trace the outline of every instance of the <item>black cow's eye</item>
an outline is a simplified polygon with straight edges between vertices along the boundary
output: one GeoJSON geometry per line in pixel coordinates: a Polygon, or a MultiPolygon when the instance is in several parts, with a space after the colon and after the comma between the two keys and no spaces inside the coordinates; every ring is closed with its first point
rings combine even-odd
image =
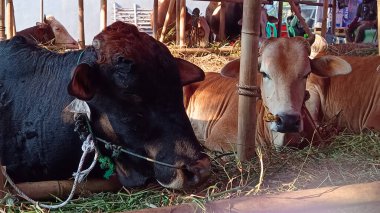
{"type": "Polygon", "coordinates": [[[264,72],[259,72],[262,74],[263,78],[271,79],[270,78],[268,74],[264,72]]]}

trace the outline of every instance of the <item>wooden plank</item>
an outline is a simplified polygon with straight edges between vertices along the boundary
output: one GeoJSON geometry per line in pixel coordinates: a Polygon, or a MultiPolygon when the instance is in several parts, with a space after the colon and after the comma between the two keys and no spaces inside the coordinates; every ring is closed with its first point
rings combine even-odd
{"type": "MultiPolygon", "coordinates": [[[[312,1],[295,1],[299,3],[299,4],[303,4],[313,6],[323,6],[323,3],[319,3],[312,1]]],[[[195,1],[206,1],[223,2],[230,2],[239,3],[243,3],[244,0],[192,0],[195,1]]],[[[262,4],[273,4],[269,1],[261,1],[262,4]]],[[[289,2],[289,0],[272,0],[274,1],[285,2],[289,2]]],[[[329,7],[332,7],[332,4],[328,4],[329,7]]]]}
{"type": "Polygon", "coordinates": [[[327,27],[328,11],[328,6],[327,8],[328,2],[328,0],[324,0],[323,12],[322,25],[321,35],[324,39],[326,37],[327,27]]]}
{"type": "Polygon", "coordinates": [[[219,41],[224,41],[226,38],[225,30],[226,26],[225,14],[226,10],[226,6],[224,2],[221,2],[219,16],[220,16],[219,19],[220,20],[219,23],[219,41]]]}
{"type": "Polygon", "coordinates": [[[1,41],[6,39],[5,32],[5,0],[0,0],[0,41],[1,41]]]}
{"type": "Polygon", "coordinates": [[[221,212],[243,212],[288,213],[318,213],[323,212],[368,213],[375,213],[379,212],[380,204],[380,181],[375,182],[357,184],[342,186],[338,186],[304,190],[266,195],[256,196],[247,196],[238,198],[228,199],[211,202],[207,202],[202,209],[195,204],[186,204],[162,208],[148,209],[128,212],[135,213],[158,213],[171,212],[175,213],[221,212]]]}
{"type": "Polygon", "coordinates": [[[158,11],[158,0],[154,0],[153,5],[153,37],[156,39],[158,39],[157,31],[157,27],[158,11]]]}
{"type": "Polygon", "coordinates": [[[14,27],[14,22],[13,5],[13,1],[11,0],[7,0],[6,7],[6,16],[5,21],[6,19],[6,25],[5,29],[6,31],[6,35],[7,39],[9,39],[13,37],[14,35],[13,31],[14,27]]]}
{"type": "Polygon", "coordinates": [[[107,0],[101,0],[100,5],[100,29],[101,31],[105,29],[107,25],[107,0]]]}
{"type": "Polygon", "coordinates": [[[83,0],[78,0],[78,14],[79,22],[78,26],[79,30],[79,42],[78,40],[79,47],[80,49],[84,49],[85,45],[84,22],[84,13],[83,0]]]}
{"type": "Polygon", "coordinates": [[[278,9],[278,19],[277,30],[278,34],[277,32],[277,37],[281,37],[282,28],[281,30],[282,24],[282,20],[283,6],[283,2],[279,2],[278,9]]]}
{"type": "Polygon", "coordinates": [[[43,23],[44,23],[44,0],[40,0],[40,22],[43,23]]]}
{"type": "Polygon", "coordinates": [[[180,40],[179,45],[180,47],[184,47],[185,45],[185,34],[186,16],[186,0],[180,0],[180,40]]]}

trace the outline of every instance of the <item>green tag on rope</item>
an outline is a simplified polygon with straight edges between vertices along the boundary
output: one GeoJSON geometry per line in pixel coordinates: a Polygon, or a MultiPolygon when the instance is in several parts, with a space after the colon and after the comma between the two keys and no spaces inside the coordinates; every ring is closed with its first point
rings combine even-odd
{"type": "Polygon", "coordinates": [[[308,34],[304,34],[304,36],[302,36],[306,39],[310,37],[309,36],[308,34]]]}
{"type": "Polygon", "coordinates": [[[105,156],[101,156],[98,159],[99,164],[100,162],[100,168],[104,170],[106,170],[104,175],[103,176],[104,178],[108,180],[113,173],[114,173],[115,169],[114,163],[112,161],[109,157],[105,156]]]}

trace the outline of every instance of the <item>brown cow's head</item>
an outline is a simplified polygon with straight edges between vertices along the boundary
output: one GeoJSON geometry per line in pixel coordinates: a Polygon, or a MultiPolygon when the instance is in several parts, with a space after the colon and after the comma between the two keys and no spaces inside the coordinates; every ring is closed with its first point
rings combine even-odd
{"type": "Polygon", "coordinates": [[[167,48],[161,43],[144,33],[140,33],[134,25],[127,24],[120,22],[115,22],[95,37],[93,41],[93,48],[96,53],[97,62],[78,65],[74,72],[69,88],[70,94],[84,100],[88,100],[90,106],[98,111],[98,120],[94,121],[97,133],[130,151],[169,164],[176,165],[178,169],[164,166],[124,154],[116,159],[117,171],[120,181],[126,186],[142,185],[150,178],[155,178],[161,185],[171,188],[182,188],[197,184],[207,177],[210,167],[209,158],[203,153],[203,149],[196,139],[183,105],[182,86],[203,79],[204,75],[203,71],[191,63],[173,57],[167,48]]]}
{"type": "MultiPolygon", "coordinates": [[[[311,49],[308,41],[301,37],[295,37],[291,38],[270,38],[263,42],[260,49],[259,66],[259,72],[262,76],[259,81],[263,103],[267,108],[268,112],[272,113],[277,118],[269,123],[269,127],[272,131],[284,133],[291,132],[301,132],[303,128],[301,108],[305,101],[306,83],[309,74],[312,73],[322,76],[332,76],[346,74],[351,71],[351,67],[346,61],[334,56],[325,56],[318,58],[310,59],[309,56],[311,49]]],[[[233,76],[237,77],[237,71],[240,66],[240,60],[230,62],[222,71],[222,75],[229,76],[233,76]]],[[[283,144],[276,144],[280,146],[283,144]]]]}

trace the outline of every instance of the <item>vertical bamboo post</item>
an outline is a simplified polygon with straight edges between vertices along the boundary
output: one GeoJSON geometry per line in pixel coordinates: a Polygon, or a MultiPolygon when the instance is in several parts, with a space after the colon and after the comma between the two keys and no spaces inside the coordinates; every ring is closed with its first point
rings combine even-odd
{"type": "Polygon", "coordinates": [[[333,0],[332,5],[332,20],[331,29],[331,33],[335,36],[336,23],[336,19],[337,5],[337,0],[333,0]]]}
{"type": "Polygon", "coordinates": [[[167,12],[166,14],[164,23],[162,29],[159,41],[162,42],[163,42],[165,34],[166,34],[167,26],[169,25],[169,21],[173,13],[173,11],[175,3],[176,0],[170,0],[170,1],[167,12]]]}
{"type": "Polygon", "coordinates": [[[12,0],[7,0],[6,9],[6,33],[7,39],[8,39],[12,38],[14,34],[13,33],[13,22],[12,7],[13,3],[12,0]]]}
{"type": "Polygon", "coordinates": [[[184,47],[185,45],[185,34],[186,16],[186,0],[181,0],[180,3],[180,41],[179,43],[180,47],[184,47]]]}
{"type": "Polygon", "coordinates": [[[225,11],[226,9],[225,2],[222,1],[220,5],[221,9],[220,7],[219,18],[220,19],[219,26],[219,40],[222,41],[226,39],[225,30],[226,25],[225,22],[226,24],[225,17],[225,11]]]}
{"type": "Polygon", "coordinates": [[[0,41],[1,41],[6,39],[5,32],[5,0],[0,0],[0,41]]]}
{"type": "Polygon", "coordinates": [[[296,16],[299,20],[301,25],[304,29],[307,35],[308,34],[310,36],[314,36],[307,24],[305,20],[301,15],[301,11],[299,11],[294,2],[294,0],[286,0],[288,1],[290,6],[291,6],[291,8],[294,12],[296,16]]]}
{"type": "Polygon", "coordinates": [[[44,23],[44,0],[40,0],[40,22],[43,23],[44,23]]]}
{"type": "Polygon", "coordinates": [[[79,43],[79,48],[82,49],[85,47],[85,42],[84,25],[84,13],[83,0],[78,0],[78,6],[79,12],[78,10],[79,16],[79,40],[78,45],[79,43]]]}
{"type": "Polygon", "coordinates": [[[378,39],[377,38],[379,54],[380,56],[380,32],[379,34],[380,26],[380,14],[379,16],[380,8],[380,0],[377,0],[377,12],[378,10],[377,14],[378,12],[377,19],[378,17],[377,25],[378,25],[377,29],[377,33],[378,39]]]}
{"type": "Polygon", "coordinates": [[[100,29],[101,31],[105,29],[107,25],[107,0],[101,0],[100,5],[100,29]]]}
{"type": "Polygon", "coordinates": [[[181,9],[181,5],[180,1],[182,0],[176,0],[176,45],[179,45],[180,41],[180,17],[181,9]]]}
{"type": "Polygon", "coordinates": [[[277,30],[278,34],[277,32],[277,37],[281,37],[282,29],[282,20],[283,6],[283,2],[281,1],[279,1],[278,6],[278,21],[277,30]]]}
{"type": "Polygon", "coordinates": [[[14,7],[13,0],[10,5],[11,7],[11,14],[12,30],[12,37],[15,36],[16,32],[16,25],[15,20],[14,7]]]}
{"type": "Polygon", "coordinates": [[[153,5],[153,24],[152,29],[153,27],[152,31],[153,29],[153,37],[156,39],[158,39],[157,31],[157,27],[158,11],[158,0],[154,0],[153,5]]]}
{"type": "Polygon", "coordinates": [[[324,39],[326,37],[327,27],[328,11],[328,2],[329,4],[328,0],[324,0],[323,5],[323,13],[322,24],[321,35],[324,39]]]}
{"type": "MultiPolygon", "coordinates": [[[[243,7],[243,16],[241,38],[241,55],[240,66],[239,85],[244,86],[254,86],[256,83],[256,76],[258,65],[258,44],[260,32],[261,6],[260,1],[244,0],[243,7]]],[[[239,160],[247,160],[246,151],[247,147],[254,147],[255,143],[256,117],[256,97],[239,95],[238,124],[238,130],[237,153],[239,160]]]]}

